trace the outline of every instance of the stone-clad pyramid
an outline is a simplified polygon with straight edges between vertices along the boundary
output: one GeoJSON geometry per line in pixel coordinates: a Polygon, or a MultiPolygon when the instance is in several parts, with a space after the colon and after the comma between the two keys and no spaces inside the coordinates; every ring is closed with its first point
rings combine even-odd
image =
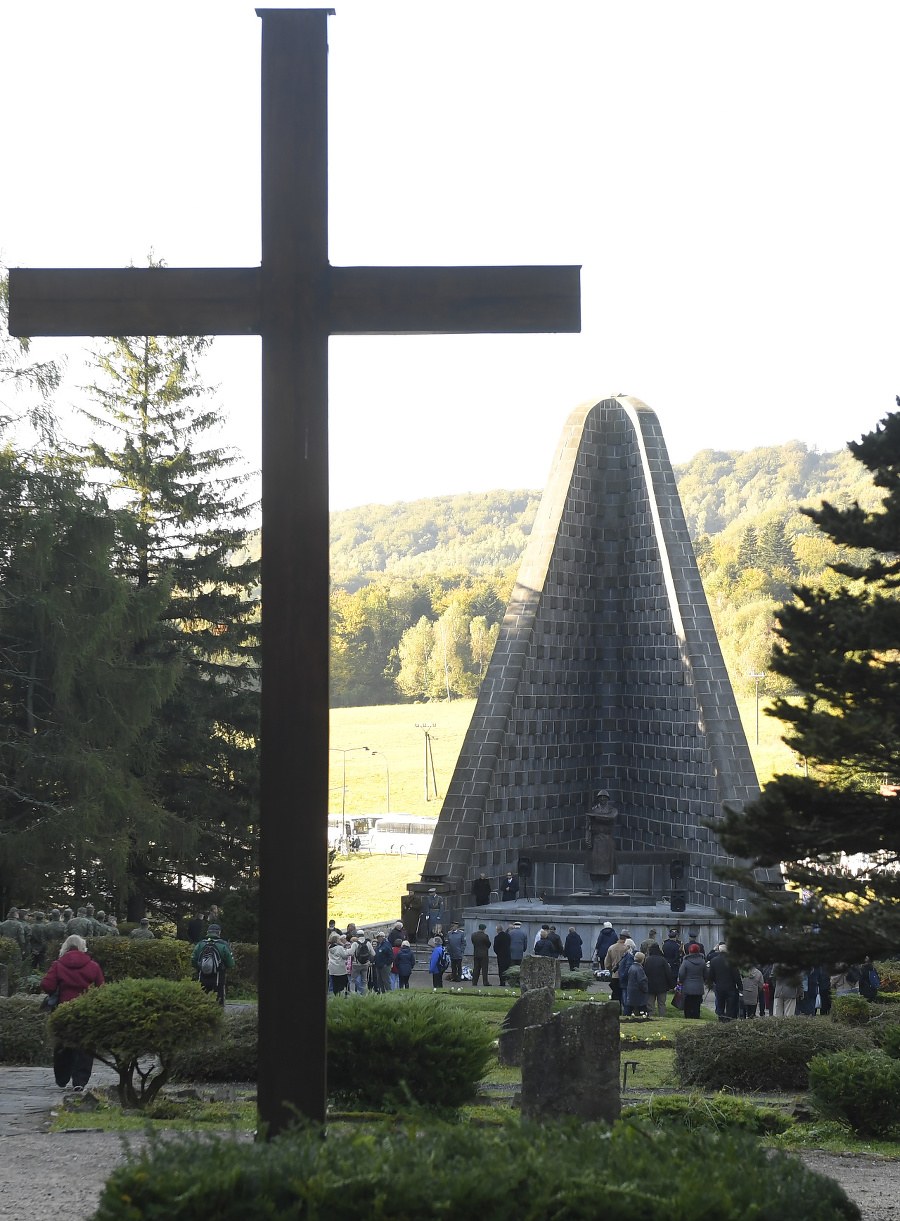
{"type": "Polygon", "coordinates": [[[679,857],[686,865],[683,883],[690,905],[732,906],[743,892],[713,876],[713,867],[726,859],[702,820],[718,817],[723,801],[744,802],[758,794],[757,779],[703,590],[657,415],[637,399],[621,396],[579,406],[566,423],[503,625],[437,826],[419,889],[443,881],[450,911],[468,905],[472,882],[483,870],[493,881],[527,855],[534,869],[528,893],[569,894],[591,891],[584,861],[585,816],[597,789],[607,788],[620,812],[616,833],[618,868],[609,886],[613,892],[662,898],[670,892],[670,863],[679,857]]]}

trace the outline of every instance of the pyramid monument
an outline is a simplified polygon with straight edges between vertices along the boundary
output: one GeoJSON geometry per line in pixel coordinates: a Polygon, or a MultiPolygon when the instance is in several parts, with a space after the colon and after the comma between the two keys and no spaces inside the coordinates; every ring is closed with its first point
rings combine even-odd
{"type": "MultiPolygon", "coordinates": [[[[657,417],[643,402],[620,395],[580,405],[566,422],[501,630],[436,828],[420,882],[410,885],[410,901],[432,886],[442,895],[447,918],[475,914],[472,883],[484,872],[495,892],[509,870],[521,881],[517,903],[578,904],[604,916],[625,905],[662,913],[678,908],[678,891],[695,918],[722,908],[739,912],[746,892],[715,875],[716,867],[729,861],[704,822],[719,817],[723,802],[743,803],[758,795],[757,778],[703,589],[671,465],[657,417]],[[609,792],[614,873],[597,879],[586,839],[588,816],[600,790],[609,792]]],[[[514,909],[504,902],[495,909],[510,918],[514,909]]]]}

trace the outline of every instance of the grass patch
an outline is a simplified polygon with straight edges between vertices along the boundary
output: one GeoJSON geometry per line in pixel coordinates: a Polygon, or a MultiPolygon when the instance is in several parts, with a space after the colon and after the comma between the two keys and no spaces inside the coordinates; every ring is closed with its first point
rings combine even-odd
{"type": "Polygon", "coordinates": [[[847,1127],[833,1120],[820,1120],[810,1123],[795,1123],[787,1132],[764,1142],[774,1147],[785,1150],[801,1150],[808,1149],[839,1153],[874,1154],[900,1160],[900,1142],[893,1140],[862,1139],[855,1137],[847,1127]]]}
{"type": "Polygon", "coordinates": [[[504,1085],[513,1085],[521,1083],[521,1068],[517,1067],[502,1067],[495,1064],[481,1080],[481,1084],[504,1085]]]}
{"type": "Polygon", "coordinates": [[[631,1089],[649,1089],[674,1087],[678,1084],[674,1074],[674,1056],[670,1049],[642,1049],[631,1052],[623,1048],[622,1059],[636,1061],[639,1067],[632,1077],[632,1068],[628,1073],[628,1089],[623,1099],[631,1089]]]}
{"type": "Polygon", "coordinates": [[[85,1128],[104,1131],[167,1130],[192,1131],[241,1130],[254,1131],[258,1123],[256,1103],[240,1097],[230,1102],[197,1102],[163,1098],[158,1108],[150,1107],[148,1115],[123,1114],[121,1106],[101,1100],[95,1110],[86,1110],[76,1104],[60,1110],[50,1126],[51,1132],[85,1128]]]}

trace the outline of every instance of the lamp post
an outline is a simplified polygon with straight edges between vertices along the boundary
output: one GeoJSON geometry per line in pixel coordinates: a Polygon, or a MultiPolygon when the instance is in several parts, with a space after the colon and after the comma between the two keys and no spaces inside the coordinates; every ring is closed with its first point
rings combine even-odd
{"type": "Polygon", "coordinates": [[[390,779],[389,762],[383,752],[374,750],[370,752],[373,757],[378,756],[385,762],[387,774],[387,798],[386,813],[390,814],[390,779]]]}
{"type": "Polygon", "coordinates": [[[755,673],[751,672],[748,676],[755,680],[756,724],[756,744],[759,745],[759,684],[761,679],[764,679],[765,673],[755,673]]]}
{"type": "Polygon", "coordinates": [[[370,749],[366,746],[358,746],[349,748],[339,748],[329,747],[330,751],[338,752],[342,754],[342,806],[341,810],[342,824],[345,820],[346,790],[346,754],[358,750],[368,751],[370,749]]]}

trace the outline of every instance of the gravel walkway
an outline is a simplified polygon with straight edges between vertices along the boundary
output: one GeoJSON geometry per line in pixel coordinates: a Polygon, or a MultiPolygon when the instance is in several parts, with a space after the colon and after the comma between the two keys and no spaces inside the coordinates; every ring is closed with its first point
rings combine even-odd
{"type": "MultiPolygon", "coordinates": [[[[145,1142],[144,1133],[65,1132],[49,1134],[42,1131],[50,1113],[62,1100],[63,1092],[55,1085],[51,1069],[0,1067],[0,1220],[5,1221],[86,1221],[94,1212],[99,1194],[109,1173],[123,1160],[123,1143],[140,1150],[145,1142]]],[[[800,1155],[808,1168],[837,1179],[859,1206],[865,1221],[897,1221],[900,1216],[900,1160],[809,1151],[800,1155]]],[[[115,1073],[96,1064],[91,1084],[113,1084],[115,1073]]]]}

